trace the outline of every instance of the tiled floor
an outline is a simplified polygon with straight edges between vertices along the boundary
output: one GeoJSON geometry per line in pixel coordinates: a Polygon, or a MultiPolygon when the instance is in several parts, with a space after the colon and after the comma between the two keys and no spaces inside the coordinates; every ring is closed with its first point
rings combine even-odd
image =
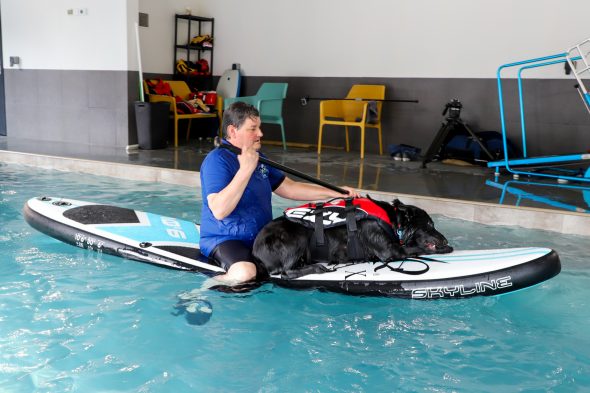
{"type": "MultiPolygon", "coordinates": [[[[342,150],[324,150],[319,158],[314,149],[290,148],[286,153],[279,146],[265,145],[263,150],[271,160],[336,185],[348,185],[371,192],[383,192],[421,197],[442,198],[454,201],[460,217],[461,201],[478,204],[528,207],[533,209],[512,209],[496,211],[490,215],[502,223],[510,214],[535,215],[539,217],[529,219],[546,220],[543,215],[558,213],[574,215],[571,225],[579,225],[581,217],[584,224],[590,216],[590,184],[579,183],[562,185],[553,180],[523,179],[516,181],[507,175],[495,177],[492,169],[475,166],[457,166],[437,162],[429,163],[427,168],[421,168],[421,162],[415,161],[405,162],[393,160],[390,156],[366,155],[365,160],[360,160],[358,152],[346,152],[342,150]],[[538,209],[549,209],[545,213],[538,209]]],[[[197,172],[204,157],[213,147],[211,142],[195,140],[178,148],[170,148],[158,150],[132,150],[128,152],[123,149],[71,144],[34,141],[0,136],[0,151],[28,153],[33,155],[63,157],[111,163],[128,164],[154,168],[178,169],[191,172],[197,172]]]]}

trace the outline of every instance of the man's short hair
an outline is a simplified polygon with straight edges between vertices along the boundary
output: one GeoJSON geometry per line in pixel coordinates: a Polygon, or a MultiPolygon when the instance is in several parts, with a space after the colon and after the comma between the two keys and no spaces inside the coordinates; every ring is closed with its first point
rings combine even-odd
{"type": "Polygon", "coordinates": [[[225,110],[223,114],[222,125],[222,129],[224,137],[228,138],[229,137],[227,129],[231,125],[235,126],[236,128],[240,128],[248,118],[259,118],[260,116],[259,111],[253,106],[249,104],[242,102],[238,101],[233,103],[225,110]]]}

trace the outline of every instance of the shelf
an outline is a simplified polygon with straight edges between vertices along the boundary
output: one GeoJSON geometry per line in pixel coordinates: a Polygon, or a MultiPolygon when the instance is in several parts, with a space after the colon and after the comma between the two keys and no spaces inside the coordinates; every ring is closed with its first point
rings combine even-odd
{"type": "Polygon", "coordinates": [[[211,73],[205,74],[195,74],[197,75],[186,74],[174,73],[173,75],[175,78],[178,77],[178,79],[182,79],[201,78],[209,78],[213,75],[211,73]]]}
{"type": "MultiPolygon", "coordinates": [[[[185,80],[191,86],[197,84],[203,86],[209,90],[212,88],[213,79],[212,74],[196,75],[191,75],[179,74],[176,69],[177,61],[183,57],[187,57],[183,60],[196,63],[201,60],[207,60],[209,65],[209,71],[213,71],[214,47],[191,44],[191,42],[194,37],[206,34],[214,38],[214,18],[210,18],[183,14],[175,14],[175,25],[173,53],[173,70],[174,78],[185,80]],[[181,25],[183,33],[179,36],[179,25],[181,25]]],[[[199,90],[204,89],[199,86],[199,90]]]]}
{"type": "Polygon", "coordinates": [[[205,51],[212,51],[213,49],[213,47],[205,47],[189,45],[175,45],[176,49],[188,50],[205,51]]]}
{"type": "Polygon", "coordinates": [[[215,19],[214,18],[210,18],[197,16],[191,15],[181,14],[177,14],[174,16],[178,19],[188,20],[195,21],[207,22],[211,22],[215,19]]]}

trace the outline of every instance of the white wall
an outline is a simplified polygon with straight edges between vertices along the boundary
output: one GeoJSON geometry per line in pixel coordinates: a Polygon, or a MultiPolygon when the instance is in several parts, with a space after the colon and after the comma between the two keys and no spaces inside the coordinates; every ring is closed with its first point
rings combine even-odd
{"type": "Polygon", "coordinates": [[[149,27],[139,27],[143,72],[173,74],[173,69],[174,23],[174,16],[176,13],[185,14],[188,7],[195,16],[199,14],[198,0],[139,0],[139,12],[147,13],[149,16],[149,27]]]}
{"type": "MultiPolygon", "coordinates": [[[[194,15],[215,17],[215,74],[219,75],[233,63],[241,63],[245,75],[262,76],[417,77],[459,77],[492,78],[498,65],[511,61],[557,53],[589,36],[590,0],[368,0],[361,2],[356,0],[77,0],[1,0],[4,66],[9,69],[9,56],[20,56],[23,69],[137,70],[134,26],[138,11],[149,13],[150,27],[140,29],[143,72],[172,73],[173,15],[190,7],[194,15]],[[88,16],[68,16],[65,11],[70,8],[87,8],[88,16]]],[[[565,78],[561,65],[528,75],[545,77],[565,78]]]]}
{"type": "MultiPolygon", "coordinates": [[[[215,74],[219,74],[233,63],[240,63],[246,75],[265,76],[405,77],[431,77],[494,78],[497,66],[508,62],[562,52],[568,47],[590,36],[590,0],[584,0],[364,0],[295,0],[287,1],[265,0],[199,0],[199,14],[215,17],[215,74]]],[[[529,75],[547,77],[564,77],[563,67],[553,67],[529,75]]]]}
{"type": "Polygon", "coordinates": [[[137,34],[135,25],[138,21],[138,0],[126,0],[126,26],[127,48],[126,55],[127,53],[127,69],[132,70],[138,70],[137,41],[137,34]]]}
{"type": "Polygon", "coordinates": [[[126,1],[117,0],[1,0],[3,53],[4,68],[10,68],[9,56],[20,56],[22,69],[99,70],[128,70],[127,14],[126,1]],[[88,10],[87,16],[75,16],[67,15],[67,9],[83,8],[88,10]]]}
{"type": "Polygon", "coordinates": [[[0,0],[2,21],[3,63],[5,68],[10,68],[9,56],[20,56],[22,69],[61,70],[138,70],[135,27],[139,12],[149,13],[149,28],[139,27],[143,66],[144,71],[158,73],[172,73],[173,65],[174,13],[185,13],[187,8],[196,14],[199,8],[196,0],[0,0]],[[67,10],[81,8],[88,10],[87,16],[69,16],[67,10]]]}

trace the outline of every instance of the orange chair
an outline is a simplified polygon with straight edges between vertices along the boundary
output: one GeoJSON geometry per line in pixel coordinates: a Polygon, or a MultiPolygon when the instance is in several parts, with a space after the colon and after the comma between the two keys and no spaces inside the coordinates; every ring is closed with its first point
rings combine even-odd
{"type": "Polygon", "coordinates": [[[318,141],[318,154],[321,154],[323,129],[324,125],[337,125],[345,127],[346,151],[350,151],[348,127],[351,126],[359,127],[361,131],[360,157],[364,159],[365,139],[365,128],[376,128],[378,132],[379,149],[379,153],[383,155],[382,140],[381,117],[382,101],[376,101],[377,115],[375,122],[367,123],[369,100],[381,100],[385,99],[385,85],[353,85],[346,97],[347,100],[325,100],[320,102],[320,119],[318,141]]]}
{"type": "Polygon", "coordinates": [[[191,119],[214,118],[218,116],[216,113],[206,113],[184,114],[178,113],[174,96],[180,96],[182,99],[187,100],[191,98],[192,94],[187,84],[183,81],[165,80],[164,82],[169,84],[173,94],[173,96],[151,94],[147,93],[149,91],[146,83],[144,80],[144,91],[148,94],[149,102],[170,102],[170,111],[174,121],[174,146],[178,148],[178,124],[179,120],[188,119],[188,126],[186,136],[186,140],[188,141],[190,135],[191,119]]]}

